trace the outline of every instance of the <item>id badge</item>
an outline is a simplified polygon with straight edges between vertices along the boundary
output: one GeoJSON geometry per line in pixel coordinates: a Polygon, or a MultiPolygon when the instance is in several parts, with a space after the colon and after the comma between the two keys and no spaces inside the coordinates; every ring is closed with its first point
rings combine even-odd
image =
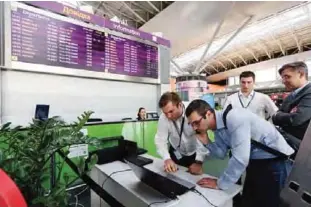
{"type": "Polygon", "coordinates": [[[183,157],[182,156],[179,151],[175,150],[174,153],[177,160],[179,160],[183,157]]]}

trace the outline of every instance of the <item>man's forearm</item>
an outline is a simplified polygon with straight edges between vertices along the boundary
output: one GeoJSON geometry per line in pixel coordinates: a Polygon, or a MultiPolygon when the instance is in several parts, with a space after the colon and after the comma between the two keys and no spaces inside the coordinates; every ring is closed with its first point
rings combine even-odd
{"type": "Polygon", "coordinates": [[[293,123],[292,122],[291,118],[290,113],[280,112],[278,112],[273,116],[272,117],[273,124],[283,127],[281,126],[289,126],[293,123]]]}
{"type": "Polygon", "coordinates": [[[163,146],[157,146],[157,150],[158,154],[162,157],[162,159],[166,160],[171,158],[170,155],[166,146],[165,147],[163,146]]]}

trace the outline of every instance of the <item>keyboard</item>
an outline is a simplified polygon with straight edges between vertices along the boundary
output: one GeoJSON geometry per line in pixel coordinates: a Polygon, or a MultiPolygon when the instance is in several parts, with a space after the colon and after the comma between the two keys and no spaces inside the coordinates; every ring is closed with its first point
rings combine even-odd
{"type": "Polygon", "coordinates": [[[183,186],[184,186],[189,189],[194,189],[195,187],[195,185],[194,184],[187,181],[176,176],[169,173],[168,173],[166,177],[171,180],[183,186]]]}
{"type": "Polygon", "coordinates": [[[140,156],[131,156],[129,157],[128,157],[125,159],[132,163],[136,165],[141,167],[148,164],[152,163],[154,161],[151,159],[140,156]]]}

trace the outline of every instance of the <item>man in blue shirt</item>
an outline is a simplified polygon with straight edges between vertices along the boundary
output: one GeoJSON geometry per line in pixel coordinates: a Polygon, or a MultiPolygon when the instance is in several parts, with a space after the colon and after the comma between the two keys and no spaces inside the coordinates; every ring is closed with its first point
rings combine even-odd
{"type": "Polygon", "coordinates": [[[224,111],[214,111],[209,104],[202,100],[194,100],[188,106],[186,110],[186,114],[189,123],[198,134],[197,137],[209,150],[212,155],[221,158],[225,158],[231,149],[232,156],[229,160],[228,165],[219,179],[207,178],[202,179],[197,183],[203,187],[219,189],[229,189],[240,177],[246,169],[246,177],[243,192],[242,204],[246,207],[274,207],[278,206],[280,192],[284,185],[290,169],[290,163],[287,158],[295,151],[290,147],[282,136],[275,128],[272,124],[246,109],[240,108],[231,109],[224,118],[224,111]],[[260,148],[253,145],[250,140],[254,140],[284,155],[279,157],[260,148]],[[207,134],[207,130],[213,130],[215,135],[215,142],[210,141],[207,134]]]}

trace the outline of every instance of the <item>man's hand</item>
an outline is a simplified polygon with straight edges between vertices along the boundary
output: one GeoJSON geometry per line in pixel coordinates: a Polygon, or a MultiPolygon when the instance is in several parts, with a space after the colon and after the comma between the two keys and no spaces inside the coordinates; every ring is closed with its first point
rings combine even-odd
{"type": "Polygon", "coordinates": [[[166,172],[176,172],[177,170],[177,166],[173,160],[172,159],[168,159],[164,161],[164,168],[166,172]]]}
{"type": "Polygon", "coordinates": [[[203,174],[203,171],[202,164],[196,163],[194,163],[190,165],[188,170],[189,170],[190,173],[195,175],[199,175],[203,174]]]}
{"type": "Polygon", "coordinates": [[[203,178],[196,183],[202,187],[207,188],[218,189],[217,183],[217,179],[209,178],[203,178]]]}
{"type": "Polygon", "coordinates": [[[205,145],[206,145],[210,142],[209,141],[208,137],[207,132],[198,132],[200,133],[196,134],[197,138],[205,145]]]}
{"type": "Polygon", "coordinates": [[[296,113],[297,111],[297,106],[295,107],[292,109],[291,109],[290,113],[296,113]]]}

